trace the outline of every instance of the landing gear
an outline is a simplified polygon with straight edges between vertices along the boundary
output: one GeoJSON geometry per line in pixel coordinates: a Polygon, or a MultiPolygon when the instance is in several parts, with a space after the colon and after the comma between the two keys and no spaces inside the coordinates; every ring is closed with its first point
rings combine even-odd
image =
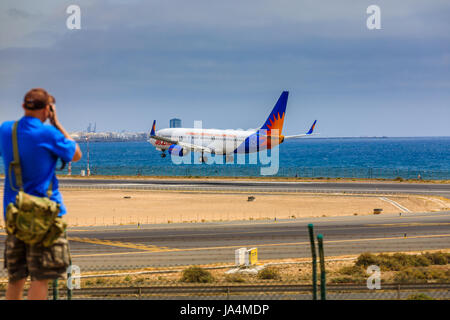
{"type": "Polygon", "coordinates": [[[161,153],[161,157],[164,158],[166,157],[166,155],[163,151],[163,153],[161,153]]]}
{"type": "Polygon", "coordinates": [[[202,163],[207,163],[208,159],[206,156],[204,156],[203,152],[202,154],[199,158],[199,162],[202,163]]]}

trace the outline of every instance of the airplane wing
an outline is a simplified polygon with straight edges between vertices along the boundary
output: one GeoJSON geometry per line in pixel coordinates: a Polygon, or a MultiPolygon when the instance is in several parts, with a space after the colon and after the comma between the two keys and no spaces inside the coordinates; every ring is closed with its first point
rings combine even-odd
{"type": "Polygon", "coordinates": [[[313,133],[315,126],[317,122],[317,120],[315,120],[310,129],[307,133],[303,134],[287,136],[284,136],[284,139],[299,138],[303,137],[317,134],[318,133],[313,133]]]}
{"type": "Polygon", "coordinates": [[[213,154],[214,152],[215,151],[210,148],[198,145],[188,143],[179,141],[164,137],[155,135],[151,135],[151,138],[158,140],[164,141],[175,145],[178,145],[191,151],[191,152],[195,152],[208,153],[213,154]]]}

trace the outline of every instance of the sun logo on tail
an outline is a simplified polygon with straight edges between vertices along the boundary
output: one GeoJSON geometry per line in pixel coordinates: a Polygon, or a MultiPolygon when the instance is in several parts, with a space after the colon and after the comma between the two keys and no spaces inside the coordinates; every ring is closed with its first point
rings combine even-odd
{"type": "Polygon", "coordinates": [[[279,113],[273,115],[269,120],[270,123],[267,124],[268,130],[268,134],[273,130],[278,130],[278,135],[281,135],[282,130],[284,121],[284,117],[285,113],[283,112],[281,116],[280,115],[279,113]]]}

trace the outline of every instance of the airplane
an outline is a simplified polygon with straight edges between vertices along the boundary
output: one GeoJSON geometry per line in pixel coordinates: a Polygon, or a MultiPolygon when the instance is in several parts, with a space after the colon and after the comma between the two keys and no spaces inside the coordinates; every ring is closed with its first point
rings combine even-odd
{"type": "Polygon", "coordinates": [[[227,157],[227,162],[233,159],[234,154],[258,152],[265,149],[269,149],[284,142],[287,139],[306,137],[313,134],[317,121],[316,119],[307,133],[288,136],[283,136],[282,131],[289,91],[283,91],[269,116],[263,126],[258,130],[228,130],[193,128],[167,128],[156,131],[156,119],[153,123],[148,142],[152,144],[157,150],[162,152],[161,157],[165,157],[167,152],[173,156],[177,156],[181,157],[185,156],[190,152],[197,152],[201,153],[200,162],[207,162],[207,158],[203,154],[208,153],[214,155],[223,155],[227,157]]]}

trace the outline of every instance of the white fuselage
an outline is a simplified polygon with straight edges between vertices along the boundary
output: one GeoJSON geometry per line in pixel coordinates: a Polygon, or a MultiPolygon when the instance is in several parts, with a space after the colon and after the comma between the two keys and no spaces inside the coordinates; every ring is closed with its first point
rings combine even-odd
{"type": "MultiPolygon", "coordinates": [[[[228,154],[235,153],[239,146],[245,142],[246,138],[253,134],[255,134],[256,130],[228,130],[210,129],[188,128],[165,128],[167,129],[162,129],[156,132],[156,135],[162,137],[181,142],[198,145],[209,148],[217,154],[228,154]]],[[[149,142],[156,147],[156,149],[163,151],[167,150],[172,145],[169,142],[158,140],[154,138],[150,138],[149,142]]]]}

